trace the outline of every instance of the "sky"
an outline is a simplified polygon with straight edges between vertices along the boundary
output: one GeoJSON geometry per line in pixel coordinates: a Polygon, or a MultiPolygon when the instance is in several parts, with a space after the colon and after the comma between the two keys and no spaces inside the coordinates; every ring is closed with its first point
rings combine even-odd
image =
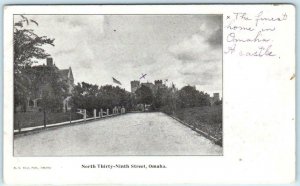
{"type": "MultiPolygon", "coordinates": [[[[38,22],[38,26],[32,23],[27,27],[33,29],[36,34],[55,39],[54,46],[43,46],[53,59],[58,68],[63,69],[71,67],[74,75],[75,83],[84,81],[90,83],[100,85],[113,84],[112,76],[122,83],[122,87],[130,92],[130,81],[135,80],[139,80],[141,74],[147,74],[145,78],[140,82],[154,82],[154,80],[169,80],[166,82],[168,86],[173,82],[179,89],[187,85],[196,86],[197,89],[211,94],[215,92],[222,94],[222,15],[26,15],[27,18],[32,19],[38,22]]],[[[15,21],[19,19],[18,15],[15,15],[15,21]]],[[[47,60],[43,60],[38,63],[43,64],[47,60]]]]}

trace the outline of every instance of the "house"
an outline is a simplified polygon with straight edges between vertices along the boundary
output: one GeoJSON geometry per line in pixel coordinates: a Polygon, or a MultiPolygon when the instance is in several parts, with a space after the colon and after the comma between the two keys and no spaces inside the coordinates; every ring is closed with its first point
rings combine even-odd
{"type": "Polygon", "coordinates": [[[220,94],[218,93],[213,93],[213,97],[210,97],[210,101],[211,105],[215,104],[215,103],[220,101],[220,94]]]}
{"type": "Polygon", "coordinates": [[[59,69],[53,62],[53,58],[46,58],[46,65],[40,65],[31,67],[31,73],[27,75],[31,78],[30,92],[27,98],[27,102],[26,111],[32,112],[36,112],[41,111],[41,101],[43,97],[47,96],[54,97],[58,97],[61,101],[61,105],[58,110],[65,112],[71,109],[70,100],[74,86],[74,79],[71,67],[67,69],[59,69]],[[64,85],[63,88],[56,85],[60,84],[64,85]]]}

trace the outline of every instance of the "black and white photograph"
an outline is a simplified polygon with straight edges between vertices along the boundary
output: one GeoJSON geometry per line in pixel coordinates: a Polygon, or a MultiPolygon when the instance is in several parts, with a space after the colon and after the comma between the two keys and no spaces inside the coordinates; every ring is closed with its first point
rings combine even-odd
{"type": "Polygon", "coordinates": [[[61,4],[33,5],[4,5],[3,10],[3,175],[5,184],[36,185],[60,185],[73,184],[80,185],[159,184],[185,184],[192,185],[205,184],[288,184],[296,182],[296,174],[296,84],[296,7],[291,4],[144,4],[79,4],[61,4]]]}
{"type": "Polygon", "coordinates": [[[222,65],[223,14],[143,15],[83,15],[15,14],[13,18],[13,46],[14,80],[13,153],[15,157],[91,156],[223,156],[223,104],[222,65]]]}

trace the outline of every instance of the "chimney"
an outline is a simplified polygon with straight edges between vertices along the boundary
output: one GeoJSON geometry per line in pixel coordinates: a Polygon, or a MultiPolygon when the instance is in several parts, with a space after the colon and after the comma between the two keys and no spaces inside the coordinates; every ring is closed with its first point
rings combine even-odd
{"type": "Polygon", "coordinates": [[[48,58],[46,59],[47,65],[48,66],[53,66],[53,58],[48,58]]]}

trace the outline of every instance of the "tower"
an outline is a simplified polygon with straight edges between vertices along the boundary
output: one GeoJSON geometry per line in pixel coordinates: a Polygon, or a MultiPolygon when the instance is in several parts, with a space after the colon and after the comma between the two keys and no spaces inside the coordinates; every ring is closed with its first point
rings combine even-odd
{"type": "Polygon", "coordinates": [[[163,85],[162,80],[155,80],[154,83],[156,88],[162,88],[163,85]]]}
{"type": "Polygon", "coordinates": [[[219,93],[213,93],[213,102],[220,101],[219,93]]]}
{"type": "Polygon", "coordinates": [[[135,81],[131,81],[131,93],[135,93],[135,92],[140,86],[140,81],[134,80],[135,81]]]}

